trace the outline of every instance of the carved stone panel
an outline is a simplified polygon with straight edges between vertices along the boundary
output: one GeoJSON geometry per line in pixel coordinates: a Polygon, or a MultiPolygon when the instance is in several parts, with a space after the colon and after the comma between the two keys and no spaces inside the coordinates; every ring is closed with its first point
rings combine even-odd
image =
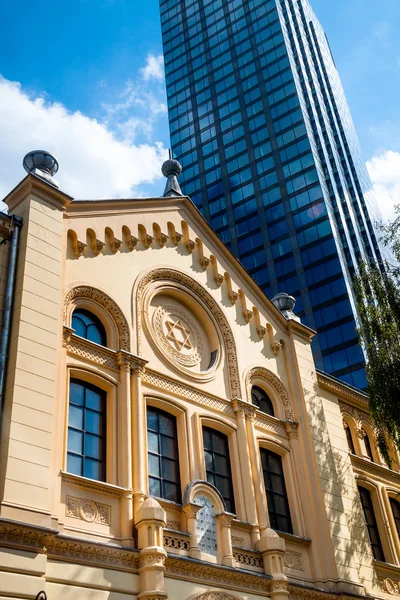
{"type": "Polygon", "coordinates": [[[67,496],[66,501],[66,516],[79,519],[89,523],[95,523],[103,525],[111,525],[111,506],[95,502],[91,500],[78,498],[77,497],[67,496]]]}
{"type": "Polygon", "coordinates": [[[198,496],[194,499],[194,503],[203,507],[198,511],[196,519],[196,531],[198,547],[200,551],[209,554],[213,556],[217,556],[217,544],[216,521],[215,509],[210,499],[205,496],[198,496]]]}

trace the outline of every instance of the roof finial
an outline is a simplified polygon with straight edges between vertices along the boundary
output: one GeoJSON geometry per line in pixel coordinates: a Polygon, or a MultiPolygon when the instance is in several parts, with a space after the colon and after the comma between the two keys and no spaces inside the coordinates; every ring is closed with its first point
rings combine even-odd
{"type": "Polygon", "coordinates": [[[178,161],[172,158],[171,150],[169,148],[169,159],[163,163],[162,168],[162,172],[165,177],[167,177],[167,181],[163,196],[164,197],[183,196],[182,192],[179,185],[177,177],[179,176],[182,171],[182,167],[178,161]]]}
{"type": "Polygon", "coordinates": [[[296,301],[294,297],[282,292],[283,293],[279,293],[272,298],[272,303],[278,308],[285,318],[294,320],[298,322],[301,322],[299,317],[296,316],[293,311],[296,303],[296,301]]]}
{"type": "Polygon", "coordinates": [[[55,156],[44,150],[35,150],[26,154],[23,160],[23,166],[27,173],[31,173],[45,180],[49,183],[56,187],[60,187],[58,183],[52,176],[58,172],[59,164],[55,156]]]}

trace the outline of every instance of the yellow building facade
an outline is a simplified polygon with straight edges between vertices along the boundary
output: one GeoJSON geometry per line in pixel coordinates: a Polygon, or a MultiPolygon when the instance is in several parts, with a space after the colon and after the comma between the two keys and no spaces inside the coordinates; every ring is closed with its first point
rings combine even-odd
{"type": "MultiPolygon", "coordinates": [[[[166,196],[152,199],[75,201],[42,177],[31,173],[5,198],[11,214],[22,219],[0,441],[0,596],[4,598],[33,598],[43,590],[49,600],[140,600],[197,600],[326,599],[368,596],[383,598],[400,595],[400,478],[395,454],[391,470],[384,464],[376,448],[365,395],[315,370],[310,345],[314,333],[299,322],[288,307],[282,312],[261,291],[170,178],[166,196]]],[[[0,245],[3,267],[0,291],[3,299],[9,243],[0,245]]]]}

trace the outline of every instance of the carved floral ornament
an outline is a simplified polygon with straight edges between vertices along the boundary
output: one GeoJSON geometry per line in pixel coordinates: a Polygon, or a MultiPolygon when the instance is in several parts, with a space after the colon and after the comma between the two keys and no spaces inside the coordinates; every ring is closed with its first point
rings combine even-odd
{"type": "Polygon", "coordinates": [[[222,336],[227,357],[227,365],[231,390],[231,397],[241,398],[241,390],[236,348],[236,344],[230,326],[226,317],[220,306],[203,286],[186,274],[176,270],[168,268],[160,268],[147,273],[140,281],[137,289],[136,312],[137,323],[136,324],[138,349],[138,354],[141,355],[142,349],[142,314],[145,295],[148,288],[152,283],[163,280],[168,284],[170,281],[172,285],[177,285],[203,306],[207,313],[212,315],[216,323],[217,328],[222,336]]]}
{"type": "Polygon", "coordinates": [[[189,600],[241,600],[236,596],[234,596],[225,592],[214,591],[212,592],[207,592],[202,594],[198,596],[193,597],[189,600]]]}
{"type": "Polygon", "coordinates": [[[288,393],[285,387],[279,378],[269,370],[262,367],[256,367],[249,370],[246,376],[245,382],[247,395],[249,402],[251,402],[251,390],[254,380],[257,379],[263,380],[271,386],[279,397],[283,407],[285,419],[288,421],[294,421],[294,415],[293,406],[288,393]]]}
{"type": "Polygon", "coordinates": [[[71,304],[80,299],[90,299],[99,305],[111,316],[114,321],[118,331],[118,338],[119,348],[126,351],[130,352],[130,331],[128,322],[123,313],[115,301],[104,292],[90,286],[77,286],[67,293],[64,300],[64,309],[63,313],[64,323],[66,323],[70,312],[69,308],[71,304]]]}

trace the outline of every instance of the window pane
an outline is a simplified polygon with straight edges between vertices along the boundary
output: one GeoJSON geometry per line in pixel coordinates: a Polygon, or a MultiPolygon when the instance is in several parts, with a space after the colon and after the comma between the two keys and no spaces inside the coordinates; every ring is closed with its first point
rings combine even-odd
{"type": "Polygon", "coordinates": [[[78,475],[82,475],[82,457],[74,455],[68,454],[67,459],[67,471],[70,473],[78,475]]]}
{"type": "Polygon", "coordinates": [[[96,459],[100,460],[102,456],[102,441],[100,437],[89,434],[85,434],[85,455],[96,459]]]}
{"type": "Polygon", "coordinates": [[[72,429],[69,429],[68,436],[68,450],[75,453],[80,454],[82,454],[83,448],[83,433],[72,429]]]}
{"type": "Polygon", "coordinates": [[[101,462],[93,460],[89,458],[84,458],[84,476],[96,480],[100,480],[104,477],[102,471],[103,467],[101,462]]]}
{"type": "Polygon", "coordinates": [[[149,454],[148,457],[148,462],[149,474],[159,477],[161,476],[160,467],[159,457],[151,454],[149,454]]]}
{"type": "Polygon", "coordinates": [[[69,426],[78,429],[83,429],[83,424],[84,410],[75,406],[70,405],[69,410],[69,426]]]}
{"type": "Polygon", "coordinates": [[[155,433],[154,433],[150,431],[148,433],[148,451],[154,453],[158,454],[159,452],[159,436],[155,433]]]}
{"type": "Polygon", "coordinates": [[[147,412],[147,428],[153,431],[158,431],[158,415],[155,411],[148,409],[147,412]]]}
{"type": "Polygon", "coordinates": [[[161,454],[164,456],[175,459],[176,457],[176,443],[175,439],[163,436],[161,438],[161,454]]]}
{"type": "Polygon", "coordinates": [[[174,428],[174,422],[175,420],[168,415],[163,414],[159,413],[159,431],[165,435],[174,436],[175,433],[174,428]]]}
{"type": "Polygon", "coordinates": [[[71,381],[70,386],[70,402],[82,406],[84,405],[84,393],[85,389],[83,385],[75,381],[71,381]]]}
{"type": "Polygon", "coordinates": [[[163,484],[163,492],[162,497],[168,500],[175,502],[179,502],[178,493],[178,486],[174,483],[164,481],[163,484]]]}
{"type": "Polygon", "coordinates": [[[100,434],[101,430],[101,415],[98,413],[90,410],[86,410],[85,417],[85,421],[86,431],[91,433],[100,434]]]}
{"type": "Polygon", "coordinates": [[[149,489],[150,495],[154,496],[161,497],[161,484],[159,479],[154,479],[156,478],[149,477],[149,489]]]}
{"type": "Polygon", "coordinates": [[[101,403],[102,398],[100,394],[95,391],[95,390],[88,388],[86,391],[86,407],[96,411],[100,412],[102,408],[101,403]]]}
{"type": "Polygon", "coordinates": [[[229,470],[228,459],[224,456],[223,456],[216,454],[214,458],[214,460],[215,472],[226,476],[228,474],[229,470]]]}

